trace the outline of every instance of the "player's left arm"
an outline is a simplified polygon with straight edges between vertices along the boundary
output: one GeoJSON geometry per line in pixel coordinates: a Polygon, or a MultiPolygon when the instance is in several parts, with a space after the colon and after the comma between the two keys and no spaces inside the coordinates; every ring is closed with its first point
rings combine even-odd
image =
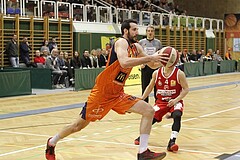
{"type": "Polygon", "coordinates": [[[189,91],[189,87],[187,82],[186,77],[184,73],[185,72],[179,71],[178,77],[180,85],[181,85],[182,89],[182,90],[178,97],[176,97],[176,98],[169,101],[168,104],[169,108],[171,106],[173,106],[178,102],[184,98],[188,93],[189,91]]]}

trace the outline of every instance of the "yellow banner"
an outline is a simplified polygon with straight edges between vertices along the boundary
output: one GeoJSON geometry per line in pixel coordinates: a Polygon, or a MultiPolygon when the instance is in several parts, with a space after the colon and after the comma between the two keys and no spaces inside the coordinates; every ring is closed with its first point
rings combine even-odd
{"type": "Polygon", "coordinates": [[[109,36],[110,37],[105,36],[101,36],[101,45],[102,49],[106,49],[106,45],[107,43],[109,44],[113,43],[111,41],[112,38],[115,42],[116,41],[116,37],[112,36],[111,37],[109,36]]]}
{"type": "Polygon", "coordinates": [[[134,66],[127,80],[125,85],[137,85],[141,84],[141,71],[140,66],[136,66],[135,68],[134,66]]]}

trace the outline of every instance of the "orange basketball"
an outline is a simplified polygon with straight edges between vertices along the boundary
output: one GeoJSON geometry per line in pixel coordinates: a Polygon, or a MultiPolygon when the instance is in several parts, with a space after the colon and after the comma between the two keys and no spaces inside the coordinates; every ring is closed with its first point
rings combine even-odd
{"type": "Polygon", "coordinates": [[[160,62],[164,65],[162,66],[164,66],[169,68],[176,65],[179,59],[179,56],[177,50],[172,47],[168,46],[163,48],[162,48],[159,53],[160,54],[167,54],[167,57],[169,57],[169,59],[167,63],[160,62]]]}
{"type": "Polygon", "coordinates": [[[226,16],[225,19],[225,24],[230,27],[234,26],[235,24],[236,26],[237,20],[237,19],[235,15],[234,14],[230,14],[226,16]]]}

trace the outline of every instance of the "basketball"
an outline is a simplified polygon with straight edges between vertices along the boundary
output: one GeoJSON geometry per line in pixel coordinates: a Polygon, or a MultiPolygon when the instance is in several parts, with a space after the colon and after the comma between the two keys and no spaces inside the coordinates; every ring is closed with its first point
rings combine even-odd
{"type": "Polygon", "coordinates": [[[230,14],[225,17],[225,22],[226,26],[230,27],[234,27],[232,26],[236,25],[237,21],[237,19],[235,15],[234,14],[230,14]]]}
{"type": "Polygon", "coordinates": [[[174,47],[167,46],[167,47],[162,48],[159,53],[160,54],[168,54],[165,56],[169,57],[169,59],[167,63],[161,62],[163,66],[170,68],[170,67],[175,66],[179,59],[179,55],[176,49],[172,48],[174,47]]]}

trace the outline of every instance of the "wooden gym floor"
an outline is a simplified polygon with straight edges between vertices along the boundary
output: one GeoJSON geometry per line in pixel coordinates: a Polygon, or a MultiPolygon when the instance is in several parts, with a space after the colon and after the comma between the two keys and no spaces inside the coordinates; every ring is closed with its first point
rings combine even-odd
{"type": "MultiPolygon", "coordinates": [[[[179,153],[171,153],[167,152],[166,160],[208,160],[226,157],[234,157],[234,154],[240,150],[239,144],[240,128],[240,72],[236,73],[222,74],[192,78],[188,78],[189,85],[191,90],[185,99],[185,108],[182,120],[182,127],[177,142],[180,148],[179,153]]],[[[65,90],[62,92],[49,91],[50,93],[39,94],[35,95],[0,98],[0,160],[43,160],[46,141],[48,138],[58,132],[61,128],[75,120],[88,96],[90,90],[77,92],[73,91],[65,90]]],[[[85,129],[81,132],[72,135],[59,142],[56,148],[57,160],[135,160],[138,149],[139,148],[132,143],[138,135],[140,116],[135,114],[118,115],[111,111],[102,121],[92,123],[85,129]]],[[[154,151],[165,151],[170,135],[172,119],[164,119],[162,123],[154,124],[149,141],[149,148],[154,151]]],[[[137,86],[129,86],[125,88],[126,93],[139,96],[141,93],[141,88],[138,84],[137,86]]],[[[150,103],[153,104],[153,97],[151,96],[150,103]]]]}

